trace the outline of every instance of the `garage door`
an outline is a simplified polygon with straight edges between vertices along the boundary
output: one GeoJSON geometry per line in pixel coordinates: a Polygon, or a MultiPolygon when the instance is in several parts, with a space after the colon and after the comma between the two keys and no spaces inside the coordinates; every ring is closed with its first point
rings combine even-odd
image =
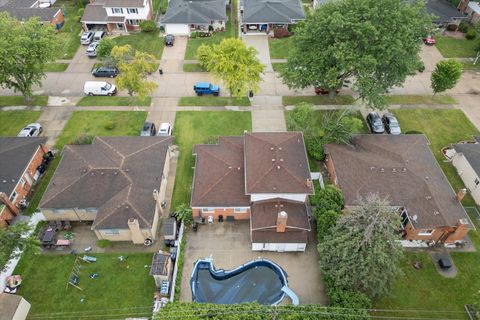
{"type": "Polygon", "coordinates": [[[166,24],[165,26],[165,30],[166,34],[181,35],[189,35],[190,33],[189,25],[185,24],[166,24]]]}

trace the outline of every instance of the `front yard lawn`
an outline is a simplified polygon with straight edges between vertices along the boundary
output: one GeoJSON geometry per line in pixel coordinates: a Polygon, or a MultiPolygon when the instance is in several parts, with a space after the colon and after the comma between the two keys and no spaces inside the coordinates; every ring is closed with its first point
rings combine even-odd
{"type": "Polygon", "coordinates": [[[39,117],[41,113],[40,111],[0,111],[0,136],[16,136],[23,127],[27,125],[36,121],[39,117]]]}
{"type": "Polygon", "coordinates": [[[106,96],[84,96],[78,103],[77,101],[77,106],[142,106],[147,107],[151,105],[151,97],[146,97],[143,101],[136,97],[133,98],[128,96],[114,96],[110,97],[106,96]]]}
{"type": "Polygon", "coordinates": [[[74,264],[75,256],[68,254],[46,254],[34,255],[27,252],[23,256],[13,274],[21,274],[23,282],[18,293],[31,303],[31,308],[29,316],[67,312],[67,314],[56,314],[63,319],[77,319],[89,314],[94,315],[98,318],[117,318],[116,314],[121,314],[144,313],[150,312],[155,287],[153,277],[149,275],[152,253],[131,254],[94,254],[98,261],[94,263],[81,263],[79,286],[82,290],[66,285],[74,264]],[[117,258],[121,255],[127,258],[122,264],[117,258]],[[98,278],[93,279],[89,278],[91,273],[98,273],[98,278]],[[68,312],[73,312],[70,318],[68,312]]]}
{"type": "Polygon", "coordinates": [[[180,106],[223,106],[251,106],[250,100],[246,97],[241,98],[237,99],[229,97],[202,96],[197,96],[195,97],[181,97],[178,104],[180,106]]]}
{"type": "Polygon", "coordinates": [[[474,57],[476,53],[475,47],[479,40],[473,40],[459,39],[450,37],[440,36],[436,36],[436,47],[445,58],[461,58],[474,57]]]}
{"type": "Polygon", "coordinates": [[[251,112],[222,111],[204,111],[200,112],[190,111],[177,112],[174,128],[175,132],[175,143],[180,147],[180,153],[177,165],[177,170],[171,208],[175,208],[178,205],[184,203],[188,204],[190,200],[193,174],[193,168],[195,164],[195,159],[192,153],[193,144],[206,143],[208,138],[214,136],[242,135],[244,130],[251,131],[251,112]]]}
{"type": "Polygon", "coordinates": [[[117,46],[121,46],[129,44],[133,48],[139,51],[146,52],[154,55],[157,59],[161,59],[162,54],[164,46],[164,41],[162,37],[159,37],[159,31],[152,32],[144,32],[132,33],[128,35],[122,36],[117,37],[113,39],[117,46]]]}
{"type": "Polygon", "coordinates": [[[72,115],[62,132],[57,141],[56,146],[58,150],[62,149],[64,145],[74,142],[80,135],[107,136],[135,136],[139,134],[148,113],[139,111],[75,111],[72,115]]]}
{"type": "Polygon", "coordinates": [[[457,102],[453,97],[446,95],[437,95],[433,96],[429,95],[425,96],[426,95],[392,95],[386,97],[387,103],[392,105],[399,104],[408,104],[406,105],[413,104],[411,105],[418,104],[456,104],[457,102]]]}
{"type": "MultiPolygon", "coordinates": [[[[23,96],[0,96],[0,107],[7,106],[22,106],[26,105],[25,101],[23,96]]],[[[48,96],[33,96],[30,102],[29,101],[29,105],[34,106],[46,106],[48,102],[48,96]]]]}
{"type": "Polygon", "coordinates": [[[283,68],[285,64],[286,63],[272,63],[272,67],[275,72],[281,72],[281,71],[283,68]]]}
{"type": "Polygon", "coordinates": [[[293,36],[278,39],[274,38],[269,38],[268,42],[269,44],[270,58],[273,59],[287,59],[290,48],[293,44],[293,36]]]}
{"type": "Polygon", "coordinates": [[[199,63],[184,63],[183,66],[183,71],[186,72],[207,72],[207,70],[202,67],[199,63]]]}
{"type": "Polygon", "coordinates": [[[310,103],[316,105],[349,105],[354,104],[355,100],[352,96],[348,95],[338,95],[332,99],[328,96],[316,95],[310,96],[282,96],[283,106],[291,105],[295,105],[302,102],[310,103]]]}
{"type": "MultiPolygon", "coordinates": [[[[61,45],[57,55],[57,59],[72,59],[80,46],[80,34],[82,30],[81,24],[79,21],[81,17],[78,13],[78,9],[74,6],[66,4],[65,6],[66,12],[65,18],[65,22],[61,29],[56,34],[57,38],[61,45]]],[[[55,5],[55,7],[61,7],[61,5],[58,1],[55,5]]]]}

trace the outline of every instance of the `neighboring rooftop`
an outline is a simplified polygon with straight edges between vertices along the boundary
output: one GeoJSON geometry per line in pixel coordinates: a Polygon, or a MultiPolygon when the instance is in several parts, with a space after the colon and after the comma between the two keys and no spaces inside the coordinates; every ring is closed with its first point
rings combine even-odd
{"type": "Polygon", "coordinates": [[[417,216],[414,228],[430,228],[440,226],[455,226],[461,218],[470,221],[464,209],[457,199],[456,195],[428,146],[429,142],[425,136],[414,134],[394,136],[390,135],[355,135],[351,145],[330,144],[325,146],[325,152],[333,162],[338,185],[342,190],[345,200],[345,205],[356,205],[359,197],[364,197],[371,193],[377,193],[383,198],[388,198],[392,206],[406,206],[410,217],[417,216]]]}
{"type": "Polygon", "coordinates": [[[286,23],[292,23],[296,21],[305,19],[305,16],[302,4],[300,0],[241,0],[241,9],[243,9],[243,13],[242,22],[247,23],[277,23],[281,24],[286,23]]]}
{"type": "Polygon", "coordinates": [[[302,194],[313,194],[313,189],[311,181],[310,171],[302,132],[290,132],[260,133],[245,133],[245,194],[264,193],[271,194],[279,193],[302,194]]]}
{"type": "Polygon", "coordinates": [[[106,10],[103,6],[103,2],[96,1],[96,2],[89,4],[88,3],[85,7],[84,13],[81,19],[81,22],[104,22],[106,21],[108,16],[106,10]]]}
{"type": "Polygon", "coordinates": [[[468,3],[468,7],[472,10],[477,14],[480,14],[480,4],[477,2],[471,1],[468,3]]]}
{"type": "Polygon", "coordinates": [[[467,18],[446,0],[426,0],[426,8],[428,13],[434,15],[433,22],[448,22],[457,18],[463,18],[461,19],[467,18]]]}
{"type": "Polygon", "coordinates": [[[170,258],[170,254],[161,252],[156,252],[158,253],[155,253],[152,259],[152,263],[150,273],[150,275],[154,276],[158,276],[159,275],[164,276],[168,275],[169,269],[169,264],[171,263],[170,258]]]}
{"type": "Polygon", "coordinates": [[[0,192],[4,192],[8,197],[12,193],[15,187],[36,151],[41,144],[45,144],[48,139],[44,137],[0,137],[0,192]]]}
{"type": "Polygon", "coordinates": [[[457,153],[462,153],[463,155],[467,160],[470,164],[477,175],[480,176],[480,147],[479,138],[476,138],[477,142],[477,143],[454,144],[453,147],[457,153]]]}
{"type": "Polygon", "coordinates": [[[151,227],[154,219],[155,204],[152,192],[160,187],[168,147],[172,144],[173,137],[96,137],[91,145],[68,145],[64,147],[62,159],[42,199],[39,207],[43,209],[89,208],[98,209],[92,228],[127,228],[127,219],[134,218],[138,220],[141,228],[151,227]]]}
{"type": "MultiPolygon", "coordinates": [[[[4,293],[0,293],[0,320],[11,320],[16,319],[15,316],[18,308],[22,300],[22,296],[11,294],[4,293]]],[[[28,314],[28,310],[26,310],[27,312],[28,314]]]]}
{"type": "Polygon", "coordinates": [[[50,22],[56,15],[61,9],[57,7],[43,8],[38,8],[38,0],[0,0],[0,12],[3,11],[8,12],[12,16],[19,20],[27,20],[33,17],[38,17],[41,22],[50,22]]]}
{"type": "Polygon", "coordinates": [[[214,21],[227,21],[225,0],[170,0],[168,6],[166,13],[161,22],[164,24],[210,24],[214,21]]]}
{"type": "Polygon", "coordinates": [[[121,8],[135,8],[144,7],[146,2],[145,0],[104,0],[104,7],[107,8],[114,8],[112,7],[121,8]]]}

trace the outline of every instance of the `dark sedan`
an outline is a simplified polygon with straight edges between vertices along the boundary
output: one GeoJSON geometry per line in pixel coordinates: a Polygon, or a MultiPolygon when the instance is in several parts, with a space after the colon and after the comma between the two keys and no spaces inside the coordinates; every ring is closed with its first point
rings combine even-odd
{"type": "Polygon", "coordinates": [[[174,44],[174,39],[175,39],[173,35],[169,34],[168,33],[165,37],[164,42],[165,40],[165,45],[168,46],[173,46],[174,44]]]}
{"type": "Polygon", "coordinates": [[[92,71],[92,75],[96,77],[108,77],[112,78],[117,76],[118,74],[118,69],[114,67],[102,67],[104,66],[96,68],[92,71]]]}
{"type": "Polygon", "coordinates": [[[372,133],[379,134],[385,133],[385,129],[381,118],[377,112],[370,112],[367,116],[366,120],[372,133]]]}
{"type": "Polygon", "coordinates": [[[393,135],[397,135],[401,134],[401,129],[398,121],[394,115],[389,113],[387,113],[383,115],[382,119],[384,123],[385,128],[387,132],[393,135]]]}

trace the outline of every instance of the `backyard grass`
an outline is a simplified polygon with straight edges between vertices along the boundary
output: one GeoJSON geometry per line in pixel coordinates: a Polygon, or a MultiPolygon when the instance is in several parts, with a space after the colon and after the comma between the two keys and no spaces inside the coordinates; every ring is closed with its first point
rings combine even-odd
{"type": "Polygon", "coordinates": [[[208,137],[217,136],[242,135],[244,130],[251,131],[251,112],[246,112],[224,111],[213,112],[207,111],[198,112],[190,111],[177,112],[174,128],[176,133],[175,142],[180,147],[180,153],[177,165],[177,169],[174,190],[172,200],[172,208],[183,203],[189,203],[190,199],[193,174],[193,168],[196,160],[192,154],[192,148],[194,144],[205,143],[208,137]]]}
{"type": "Polygon", "coordinates": [[[227,15],[226,30],[223,32],[215,32],[212,36],[208,37],[204,37],[190,38],[188,40],[184,60],[192,60],[196,59],[196,53],[198,48],[203,44],[207,45],[211,45],[220,43],[223,39],[228,38],[233,38],[238,36],[238,26],[236,14],[237,0],[232,0],[232,10],[227,11],[227,15]]]}
{"type": "Polygon", "coordinates": [[[392,95],[386,97],[387,103],[392,105],[401,104],[407,104],[405,105],[412,104],[456,104],[457,102],[453,97],[446,95],[437,95],[433,96],[429,95],[392,95]]]}
{"type": "Polygon", "coordinates": [[[461,58],[474,57],[476,53],[475,47],[478,42],[477,40],[473,40],[459,39],[450,37],[440,36],[436,36],[436,47],[445,58],[461,58]]]}
{"type": "Polygon", "coordinates": [[[75,111],[72,115],[62,132],[57,141],[56,146],[57,150],[61,150],[65,144],[72,143],[81,135],[106,136],[135,136],[139,134],[146,117],[147,113],[139,111],[75,111]]]}
{"type": "Polygon", "coordinates": [[[0,111],[0,136],[16,136],[21,129],[25,126],[36,121],[39,117],[41,113],[40,111],[0,111]]]}
{"type": "Polygon", "coordinates": [[[45,65],[44,72],[63,72],[67,69],[69,64],[67,63],[49,63],[45,65]]]}
{"type": "MultiPolygon", "coordinates": [[[[80,35],[82,28],[80,21],[80,16],[76,7],[72,5],[72,2],[63,2],[66,14],[65,17],[65,22],[61,29],[57,31],[56,35],[59,42],[61,44],[60,49],[58,52],[57,59],[72,59],[77,51],[80,45],[80,35]]],[[[62,2],[61,4],[58,0],[54,7],[62,7],[62,2]]]]}
{"type": "MultiPolygon", "coordinates": [[[[26,105],[25,101],[23,96],[0,96],[0,107],[7,106],[22,106],[26,105]]],[[[29,101],[29,105],[34,106],[46,106],[48,102],[48,96],[33,96],[30,102],[29,101]]]]}
{"type": "Polygon", "coordinates": [[[479,71],[480,69],[480,58],[475,65],[472,61],[461,61],[463,66],[463,69],[466,70],[470,70],[479,71]]]}
{"type": "Polygon", "coordinates": [[[199,63],[191,63],[193,64],[188,63],[184,63],[183,66],[183,71],[186,72],[207,72],[207,70],[202,67],[199,63]]]}
{"type": "Polygon", "coordinates": [[[291,46],[293,45],[293,36],[289,37],[287,37],[278,39],[274,38],[269,38],[268,42],[269,44],[270,58],[273,59],[286,59],[291,46]]]}
{"type": "MultiPolygon", "coordinates": [[[[70,319],[78,319],[82,316],[95,315],[96,318],[117,318],[116,314],[123,314],[125,319],[127,314],[141,312],[151,312],[152,299],[155,288],[153,277],[149,275],[152,253],[131,254],[91,254],[97,258],[97,262],[89,264],[85,262],[81,263],[80,280],[78,285],[82,290],[66,285],[74,264],[75,256],[68,254],[46,254],[36,255],[26,252],[15,270],[15,274],[21,274],[23,282],[18,293],[31,303],[30,317],[47,313],[74,312],[70,319]],[[93,273],[99,273],[98,278],[92,279],[88,276],[93,273]],[[119,262],[118,255],[126,257],[125,262],[119,262]],[[109,309],[108,313],[100,311],[109,309]]],[[[63,314],[61,319],[67,319],[68,315],[63,314]]]]}
{"type": "Polygon", "coordinates": [[[159,31],[152,32],[144,32],[132,33],[128,35],[124,36],[120,36],[113,39],[116,46],[121,46],[129,44],[133,48],[139,51],[146,52],[154,55],[157,59],[161,59],[162,54],[164,46],[163,38],[159,37],[159,31]]]}
{"type": "Polygon", "coordinates": [[[275,72],[281,72],[281,71],[283,68],[285,64],[286,63],[272,63],[272,67],[275,72]]]}
{"type": "Polygon", "coordinates": [[[239,99],[228,97],[203,96],[196,96],[194,97],[181,97],[178,104],[180,106],[217,106],[221,107],[226,106],[251,106],[250,100],[246,97],[240,98],[239,99]]]}
{"type": "Polygon", "coordinates": [[[348,95],[337,95],[336,97],[332,98],[328,96],[316,95],[310,96],[282,96],[283,106],[291,105],[295,105],[302,102],[310,103],[316,105],[348,105],[352,104],[356,101],[352,96],[348,95]]]}
{"type": "Polygon", "coordinates": [[[128,96],[110,96],[112,97],[104,96],[86,96],[81,99],[77,104],[77,106],[143,106],[147,107],[151,105],[151,97],[146,97],[143,101],[136,97],[133,98],[128,96]]]}

